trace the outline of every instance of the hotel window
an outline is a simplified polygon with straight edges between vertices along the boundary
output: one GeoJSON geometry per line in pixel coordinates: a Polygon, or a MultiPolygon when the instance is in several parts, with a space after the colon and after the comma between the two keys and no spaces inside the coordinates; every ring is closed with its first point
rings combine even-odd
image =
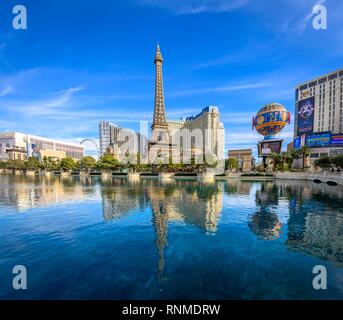
{"type": "Polygon", "coordinates": [[[335,74],[332,74],[328,77],[330,81],[331,80],[338,78],[337,77],[337,73],[333,73],[335,74]]]}
{"type": "Polygon", "coordinates": [[[310,83],[309,86],[310,87],[315,87],[317,85],[317,81],[314,81],[310,83]]]}
{"type": "Polygon", "coordinates": [[[31,138],[30,141],[31,144],[35,144],[39,148],[45,150],[52,150],[54,149],[54,145],[53,142],[31,138]]]}
{"type": "Polygon", "coordinates": [[[326,82],[327,81],[327,77],[325,77],[318,80],[319,85],[320,84],[322,84],[326,82]]]}

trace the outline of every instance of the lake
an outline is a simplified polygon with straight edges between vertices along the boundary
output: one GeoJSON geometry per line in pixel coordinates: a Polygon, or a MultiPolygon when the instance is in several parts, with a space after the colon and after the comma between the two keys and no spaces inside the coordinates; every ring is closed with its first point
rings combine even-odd
{"type": "Polygon", "coordinates": [[[103,180],[99,177],[31,177],[0,175],[0,299],[343,299],[343,188],[315,184],[311,182],[273,181],[254,182],[234,180],[203,183],[190,180],[169,180],[145,179],[130,181],[120,178],[103,180]],[[12,270],[17,264],[27,267],[28,290],[14,290],[12,286],[13,275],[12,270]],[[327,290],[314,290],[312,283],[314,277],[313,268],[318,265],[325,266],[327,271],[327,290]]]}

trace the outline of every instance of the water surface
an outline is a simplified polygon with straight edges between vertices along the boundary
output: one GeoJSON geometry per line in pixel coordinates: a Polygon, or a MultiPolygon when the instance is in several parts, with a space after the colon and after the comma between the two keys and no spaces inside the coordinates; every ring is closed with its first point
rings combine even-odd
{"type": "Polygon", "coordinates": [[[245,182],[236,180],[225,182],[205,183],[183,180],[160,181],[152,179],[133,181],[117,178],[105,182],[98,178],[26,177],[0,175],[0,299],[343,299],[343,188],[296,182],[245,182]],[[16,265],[25,265],[28,271],[28,291],[15,291],[12,287],[12,268],[16,265]],[[328,273],[328,290],[314,290],[312,284],[313,277],[312,270],[315,265],[325,265],[328,273]]]}

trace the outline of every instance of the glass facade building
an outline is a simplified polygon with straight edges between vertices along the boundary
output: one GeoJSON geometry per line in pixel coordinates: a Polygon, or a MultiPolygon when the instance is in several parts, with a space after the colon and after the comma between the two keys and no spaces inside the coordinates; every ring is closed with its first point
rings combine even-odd
{"type": "Polygon", "coordinates": [[[5,133],[0,133],[0,145],[1,153],[6,153],[6,150],[13,148],[20,148],[25,150],[28,157],[33,156],[34,152],[38,154],[43,151],[50,151],[51,155],[56,158],[60,158],[62,154],[63,156],[72,158],[76,160],[80,160],[85,154],[85,150],[83,146],[77,144],[69,143],[38,136],[16,132],[9,132],[5,133]],[[54,156],[54,152],[56,155],[54,156]]]}

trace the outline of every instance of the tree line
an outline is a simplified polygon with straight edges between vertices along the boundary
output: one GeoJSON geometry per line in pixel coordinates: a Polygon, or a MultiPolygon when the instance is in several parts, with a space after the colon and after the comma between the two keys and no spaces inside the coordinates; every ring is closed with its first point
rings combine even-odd
{"type": "Polygon", "coordinates": [[[120,162],[113,155],[107,154],[97,160],[90,156],[84,156],[81,160],[77,161],[69,157],[59,160],[46,157],[40,160],[31,156],[26,160],[9,160],[0,162],[0,169],[28,171],[35,171],[42,170],[54,172],[78,172],[83,171],[87,172],[92,171],[106,171],[129,172],[157,172],[155,173],[164,172],[198,172],[206,167],[215,167],[215,165],[203,164],[196,164],[193,157],[190,164],[181,164],[165,163],[162,161],[157,164],[144,164],[140,163],[140,157],[138,154],[135,163],[130,163],[130,161],[120,162]]]}

